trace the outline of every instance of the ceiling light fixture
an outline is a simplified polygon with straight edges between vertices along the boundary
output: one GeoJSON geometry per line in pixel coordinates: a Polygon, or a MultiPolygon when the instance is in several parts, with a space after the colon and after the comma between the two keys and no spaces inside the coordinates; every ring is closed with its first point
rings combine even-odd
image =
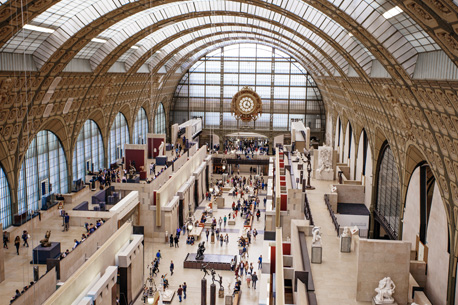
{"type": "Polygon", "coordinates": [[[351,37],[355,36],[350,32],[347,34],[351,37]]]}
{"type": "Polygon", "coordinates": [[[28,24],[26,24],[22,27],[29,30],[41,32],[46,33],[51,33],[55,32],[55,30],[39,26],[32,25],[28,24]]]}
{"type": "Polygon", "coordinates": [[[387,11],[383,14],[383,16],[385,19],[389,19],[403,12],[402,9],[397,6],[396,6],[391,9],[387,11]]]}
{"type": "Polygon", "coordinates": [[[130,48],[133,49],[139,49],[139,47],[135,45],[134,45],[130,48]]]}
{"type": "Polygon", "coordinates": [[[91,38],[91,41],[99,43],[105,43],[108,41],[106,40],[97,38],[93,38],[92,40],[91,38]]]}

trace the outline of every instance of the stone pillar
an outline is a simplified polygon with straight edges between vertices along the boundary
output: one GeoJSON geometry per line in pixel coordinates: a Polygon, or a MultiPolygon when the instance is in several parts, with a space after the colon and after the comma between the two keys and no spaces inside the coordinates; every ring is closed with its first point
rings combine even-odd
{"type": "Polygon", "coordinates": [[[207,305],[206,299],[206,295],[207,281],[204,277],[201,281],[201,305],[207,305]]]}
{"type": "Polygon", "coordinates": [[[213,282],[210,286],[210,305],[216,305],[216,286],[213,282]]]}

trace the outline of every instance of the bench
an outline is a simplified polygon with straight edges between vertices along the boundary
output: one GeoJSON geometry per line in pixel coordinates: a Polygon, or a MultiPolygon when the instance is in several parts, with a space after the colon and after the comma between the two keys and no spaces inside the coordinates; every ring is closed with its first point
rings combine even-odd
{"type": "Polygon", "coordinates": [[[228,221],[228,225],[235,225],[236,224],[236,220],[235,219],[231,219],[229,220],[228,221]]]}

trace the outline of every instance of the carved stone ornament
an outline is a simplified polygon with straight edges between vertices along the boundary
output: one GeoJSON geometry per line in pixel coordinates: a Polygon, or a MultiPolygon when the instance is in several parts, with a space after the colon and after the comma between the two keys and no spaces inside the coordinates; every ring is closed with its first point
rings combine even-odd
{"type": "Polygon", "coordinates": [[[233,96],[231,104],[231,113],[235,116],[237,120],[241,120],[244,122],[248,122],[257,120],[258,116],[260,116],[262,112],[262,104],[261,99],[257,93],[252,89],[245,86],[238,92],[233,96]]]}

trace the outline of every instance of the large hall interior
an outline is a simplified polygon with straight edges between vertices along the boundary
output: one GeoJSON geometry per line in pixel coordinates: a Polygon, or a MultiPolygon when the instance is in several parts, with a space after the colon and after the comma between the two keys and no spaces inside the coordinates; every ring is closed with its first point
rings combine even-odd
{"type": "Polygon", "coordinates": [[[0,249],[0,305],[136,305],[145,304],[238,305],[360,305],[383,304],[414,305],[458,305],[458,0],[437,0],[0,0],[0,220],[4,245],[0,249]]]}

